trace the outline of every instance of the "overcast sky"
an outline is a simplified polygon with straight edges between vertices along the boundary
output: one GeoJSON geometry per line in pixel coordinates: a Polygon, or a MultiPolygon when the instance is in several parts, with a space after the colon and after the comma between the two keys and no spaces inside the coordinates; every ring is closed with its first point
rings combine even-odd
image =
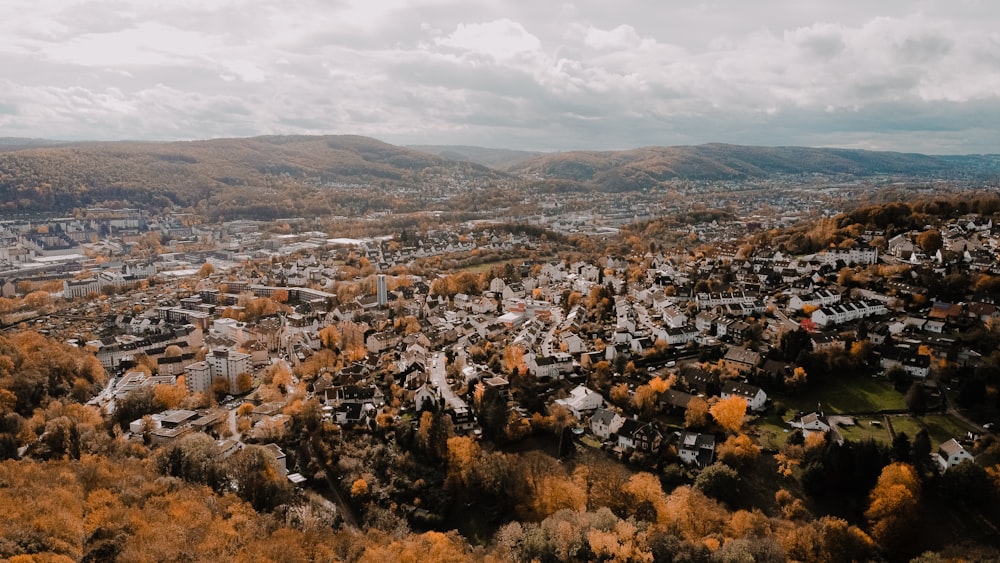
{"type": "Polygon", "coordinates": [[[175,140],[279,134],[362,134],[399,144],[461,144],[535,150],[608,149],[715,142],[768,145],[836,146],[934,153],[1000,153],[1000,8],[995,0],[732,0],[711,2],[654,0],[478,0],[472,3],[438,0],[4,0],[0,26],[0,135],[65,139],[130,139],[175,140]]]}

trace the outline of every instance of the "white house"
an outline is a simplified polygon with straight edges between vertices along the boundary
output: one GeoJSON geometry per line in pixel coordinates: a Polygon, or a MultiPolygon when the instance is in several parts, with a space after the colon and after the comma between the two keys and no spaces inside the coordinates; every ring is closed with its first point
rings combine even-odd
{"type": "Polygon", "coordinates": [[[711,464],[714,456],[715,444],[715,439],[713,435],[694,432],[684,431],[680,436],[678,443],[678,453],[683,463],[700,467],[706,467],[711,464]]]}
{"type": "Polygon", "coordinates": [[[941,444],[936,455],[938,463],[943,472],[961,463],[966,460],[974,460],[973,456],[960,444],[953,438],[941,444]]]}
{"type": "Polygon", "coordinates": [[[602,408],[598,408],[591,417],[590,422],[591,430],[594,435],[604,440],[606,440],[620,429],[626,418],[621,416],[616,412],[602,408]]]}
{"type": "Polygon", "coordinates": [[[579,385],[571,391],[570,396],[564,399],[557,399],[555,403],[565,407],[571,411],[573,415],[579,419],[584,415],[597,409],[604,405],[604,398],[597,392],[590,389],[584,385],[579,385]]]}
{"type": "Polygon", "coordinates": [[[722,386],[721,397],[724,399],[734,396],[740,396],[746,400],[748,408],[753,411],[760,411],[764,409],[767,398],[766,393],[759,387],[745,383],[729,380],[722,386]]]}

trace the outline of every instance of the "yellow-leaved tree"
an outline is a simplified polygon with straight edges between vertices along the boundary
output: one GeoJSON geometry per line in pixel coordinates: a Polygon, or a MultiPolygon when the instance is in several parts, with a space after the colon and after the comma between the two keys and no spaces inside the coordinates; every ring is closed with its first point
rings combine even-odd
{"type": "Polygon", "coordinates": [[[738,433],[742,427],[746,413],[747,406],[747,402],[744,398],[734,395],[720,400],[710,407],[709,412],[719,425],[729,432],[738,433]]]}

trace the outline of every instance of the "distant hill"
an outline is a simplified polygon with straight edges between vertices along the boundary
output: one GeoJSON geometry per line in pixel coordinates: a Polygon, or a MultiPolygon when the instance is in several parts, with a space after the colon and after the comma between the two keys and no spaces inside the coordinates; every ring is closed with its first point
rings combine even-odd
{"type": "Polygon", "coordinates": [[[429,169],[455,167],[455,163],[433,155],[359,136],[268,136],[242,139],[221,139],[187,142],[93,142],[43,146],[10,145],[11,150],[0,151],[0,211],[64,210],[111,201],[124,201],[141,206],[161,206],[169,203],[189,207],[222,191],[237,199],[249,197],[248,189],[258,189],[252,199],[260,202],[262,188],[332,182],[367,184],[405,182],[429,169]]]}
{"type": "Polygon", "coordinates": [[[627,191],[649,188],[664,180],[683,179],[713,181],[761,178],[781,174],[817,174],[867,177],[888,175],[914,177],[953,178],[995,178],[1000,175],[1000,155],[932,156],[919,154],[840,149],[789,147],[761,147],[718,144],[696,146],[650,147],[620,151],[577,151],[542,155],[509,167],[508,172],[582,182],[606,191],[627,191]]]}
{"type": "Polygon", "coordinates": [[[69,142],[44,139],[40,139],[13,137],[0,137],[0,151],[21,150],[21,149],[48,146],[54,146],[70,144],[69,142]]]}
{"type": "Polygon", "coordinates": [[[507,188],[550,193],[598,190],[614,192],[641,190],[675,178],[712,181],[763,178],[783,174],[819,174],[860,178],[886,175],[913,178],[997,179],[1000,175],[1000,155],[938,156],[853,150],[788,147],[755,147],[718,144],[674,147],[651,147],[622,151],[543,154],[474,147],[446,146],[400,147],[362,136],[268,136],[251,138],[177,142],[96,142],[74,143],[26,139],[0,139],[0,213],[64,212],[94,205],[125,205],[156,210],[171,206],[190,208],[211,218],[237,217],[268,218],[297,216],[352,215],[387,209],[397,213],[441,207],[446,200],[458,211],[485,205],[503,207],[518,196],[507,188]],[[523,176],[526,182],[510,184],[511,175],[523,176]]]}
{"type": "Polygon", "coordinates": [[[471,146],[447,145],[410,145],[409,148],[436,155],[449,160],[470,162],[496,169],[502,170],[514,167],[526,161],[542,156],[545,153],[504,149],[500,149],[471,146]]]}

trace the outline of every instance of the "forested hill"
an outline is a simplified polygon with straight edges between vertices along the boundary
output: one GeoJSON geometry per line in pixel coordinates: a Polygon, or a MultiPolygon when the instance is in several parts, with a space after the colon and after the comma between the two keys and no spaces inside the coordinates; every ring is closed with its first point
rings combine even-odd
{"type": "MultiPolygon", "coordinates": [[[[192,206],[221,191],[234,193],[234,197],[261,200],[268,189],[279,192],[290,186],[315,185],[332,182],[381,185],[407,182],[425,171],[456,167],[469,168],[472,164],[452,162],[433,155],[358,136],[268,136],[254,138],[162,143],[140,142],[94,142],[10,149],[27,143],[11,143],[6,151],[0,151],[0,197],[4,211],[66,210],[111,201],[124,201],[139,207],[157,207],[172,203],[183,207],[192,206]]],[[[492,174],[481,167],[477,173],[492,174]]]]}
{"type": "Polygon", "coordinates": [[[605,191],[625,191],[649,188],[665,180],[680,179],[715,181],[762,178],[776,175],[805,174],[842,175],[862,178],[887,175],[915,178],[994,179],[1000,176],[1000,155],[929,156],[920,154],[841,149],[795,147],[763,147],[720,144],[708,144],[695,146],[649,147],[630,150],[601,152],[583,151],[548,154],[516,164],[510,168],[510,172],[583,182],[605,191]]]}
{"type": "Polygon", "coordinates": [[[523,162],[543,156],[545,153],[516,150],[488,148],[472,146],[444,145],[411,145],[409,148],[436,155],[450,160],[470,162],[496,169],[503,170],[515,168],[523,162]]]}
{"type": "Polygon", "coordinates": [[[834,178],[896,177],[909,179],[940,178],[993,181],[1000,177],[1000,155],[936,156],[855,150],[790,147],[756,147],[715,144],[681,147],[653,147],[611,152],[574,152],[545,154],[466,147],[400,147],[362,136],[267,136],[251,138],[177,142],[99,142],[77,143],[23,139],[0,139],[0,213],[67,212],[75,208],[113,203],[156,210],[169,206],[187,207],[215,218],[219,215],[262,219],[306,215],[355,214],[388,206],[394,211],[417,210],[428,201],[439,201],[441,189],[467,190],[471,185],[484,189],[502,179],[507,186],[533,193],[538,186],[528,181],[520,183],[510,175],[563,182],[569,190],[634,191],[651,188],[674,178],[707,181],[762,179],[783,175],[819,174],[834,178]]]}

